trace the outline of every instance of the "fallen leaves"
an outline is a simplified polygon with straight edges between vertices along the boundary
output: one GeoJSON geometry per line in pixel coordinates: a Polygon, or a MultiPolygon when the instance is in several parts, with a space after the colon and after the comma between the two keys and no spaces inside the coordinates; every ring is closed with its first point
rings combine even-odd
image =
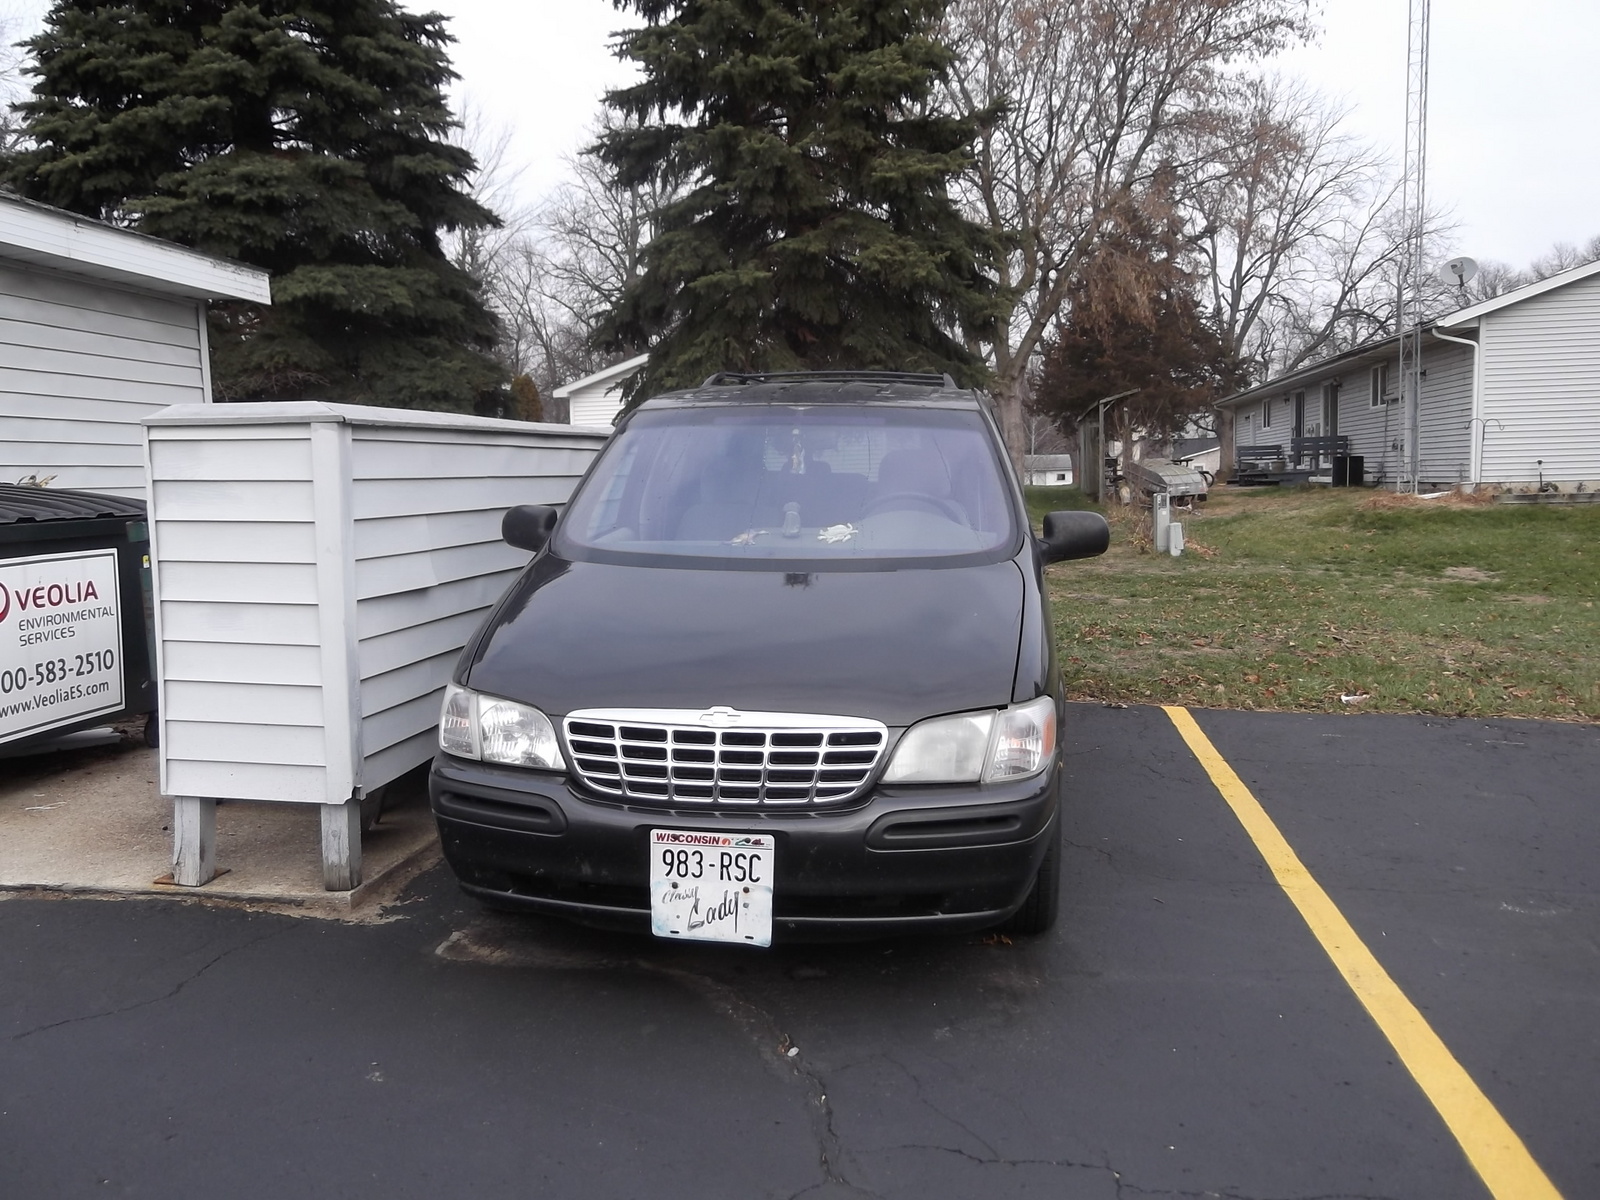
{"type": "MultiPolygon", "coordinates": [[[[1438,509],[1360,513],[1361,496],[1294,492],[1277,498],[1222,494],[1184,526],[1189,550],[1197,533],[1221,550],[1216,563],[1178,562],[1115,543],[1106,557],[1069,565],[1051,592],[1059,617],[1060,667],[1068,696],[1094,702],[1181,703],[1283,711],[1423,712],[1465,716],[1505,715],[1600,719],[1600,569],[1568,548],[1587,527],[1543,532],[1559,541],[1537,562],[1521,552],[1529,533],[1509,526],[1509,520],[1438,509]]],[[[1565,521],[1592,520],[1580,512],[1565,521]]]]}

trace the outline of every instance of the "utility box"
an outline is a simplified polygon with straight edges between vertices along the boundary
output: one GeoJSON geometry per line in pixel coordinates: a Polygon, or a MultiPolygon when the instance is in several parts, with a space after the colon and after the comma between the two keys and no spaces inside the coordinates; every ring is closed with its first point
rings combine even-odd
{"type": "Polygon", "coordinates": [[[1331,487],[1360,487],[1365,485],[1365,455],[1333,455],[1331,471],[1331,487]]]}
{"type": "Polygon", "coordinates": [[[175,799],[175,883],[194,885],[210,880],[215,799],[292,802],[322,805],[324,878],[331,891],[358,884],[361,798],[432,757],[441,696],[460,650],[529,557],[500,540],[504,510],[519,504],[563,505],[610,431],[433,413],[304,402],[174,406],[145,418],[160,687],[161,793],[175,799]]]}
{"type": "Polygon", "coordinates": [[[1152,538],[1155,553],[1164,553],[1168,551],[1171,523],[1171,497],[1165,492],[1156,492],[1151,496],[1152,510],[1152,538]]]}
{"type": "Polygon", "coordinates": [[[149,620],[149,559],[144,504],[138,500],[89,492],[0,485],[0,745],[18,747],[152,711],[156,698],[149,620]]]}

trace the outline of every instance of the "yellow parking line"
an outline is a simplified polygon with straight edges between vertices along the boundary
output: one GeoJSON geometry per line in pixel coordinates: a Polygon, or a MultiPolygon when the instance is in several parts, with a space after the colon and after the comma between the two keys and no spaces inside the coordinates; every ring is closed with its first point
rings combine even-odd
{"type": "Polygon", "coordinates": [[[1381,965],[1295,853],[1261,805],[1183,707],[1165,705],[1165,711],[1257,847],[1282,888],[1441,1117],[1496,1200],[1561,1200],[1558,1192],[1516,1134],[1381,965]]]}

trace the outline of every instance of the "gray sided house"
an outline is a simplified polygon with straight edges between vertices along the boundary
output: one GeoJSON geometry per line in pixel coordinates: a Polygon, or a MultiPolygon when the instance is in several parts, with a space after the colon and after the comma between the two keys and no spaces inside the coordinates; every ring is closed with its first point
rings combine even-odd
{"type": "MultiPolygon", "coordinates": [[[[1447,315],[1427,327],[1423,348],[1416,483],[1424,488],[1469,483],[1513,488],[1554,484],[1564,489],[1600,486],[1600,262],[1594,262],[1447,315]]],[[[1391,487],[1402,480],[1411,457],[1398,379],[1398,339],[1389,337],[1284,375],[1221,401],[1218,407],[1233,412],[1233,447],[1281,445],[1287,453],[1295,437],[1348,436],[1350,454],[1364,457],[1366,481],[1391,487]]]]}
{"type": "Polygon", "coordinates": [[[145,491],[143,416],[174,404],[211,401],[205,313],[208,298],[271,302],[267,273],[10,195],[0,195],[0,482],[13,483],[32,477],[57,488],[90,490],[143,499],[145,491]]]}

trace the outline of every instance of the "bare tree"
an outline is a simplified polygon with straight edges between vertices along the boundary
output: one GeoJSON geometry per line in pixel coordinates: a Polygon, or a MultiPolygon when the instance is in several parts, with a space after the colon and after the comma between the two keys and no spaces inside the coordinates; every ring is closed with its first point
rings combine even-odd
{"type": "Polygon", "coordinates": [[[23,124],[11,107],[24,98],[29,89],[23,79],[24,54],[17,42],[17,23],[14,17],[0,13],[0,157],[8,156],[20,148],[24,139],[23,124]]]}
{"type": "Polygon", "coordinates": [[[1537,258],[1524,270],[1498,260],[1480,260],[1476,276],[1464,285],[1457,297],[1459,304],[1476,303],[1491,299],[1573,268],[1600,260],[1600,234],[1579,246],[1559,241],[1545,254],[1537,258]]]}
{"type": "Polygon", "coordinates": [[[479,163],[472,190],[475,198],[502,217],[499,227],[457,233],[449,244],[453,262],[475,278],[501,324],[497,355],[513,375],[529,375],[544,401],[548,417],[564,419],[551,405],[553,388],[600,368],[608,360],[590,344],[594,326],[640,270],[643,250],[650,239],[652,214],[665,197],[653,188],[620,189],[611,185],[606,170],[588,153],[567,158],[568,178],[537,206],[520,200],[520,169],[510,162],[510,130],[487,122],[473,105],[463,107],[458,138],[479,163]]]}
{"type": "MultiPolygon", "coordinates": [[[[538,215],[539,235],[552,251],[551,293],[585,328],[592,328],[603,313],[615,308],[627,286],[642,274],[644,250],[653,236],[655,213],[674,196],[655,181],[632,187],[617,186],[609,169],[594,156],[586,153],[567,160],[571,177],[545,202],[538,215]]],[[[595,130],[596,139],[605,132],[604,127],[595,130]]]]}
{"type": "Polygon", "coordinates": [[[980,116],[981,130],[965,191],[969,207],[1010,248],[998,271],[1005,309],[1000,334],[989,347],[1003,424],[1012,454],[1020,454],[1030,364],[1066,302],[1073,280],[1102,233],[1109,214],[1146,189],[1160,172],[1193,168],[1181,158],[1201,128],[1216,121],[1215,107],[1228,86],[1227,64],[1262,57],[1310,33],[1305,0],[954,0],[942,33],[959,56],[948,81],[949,99],[958,109],[980,116]]]}
{"type": "Polygon", "coordinates": [[[1031,455],[1050,455],[1068,453],[1073,449],[1073,442],[1062,429],[1056,414],[1043,411],[1030,405],[1024,412],[1025,453],[1031,455]]]}
{"type": "Polygon", "coordinates": [[[567,414],[556,411],[552,404],[554,388],[597,370],[605,362],[589,343],[590,325],[575,318],[564,299],[552,294],[552,280],[556,278],[560,267],[549,245],[532,233],[516,241],[503,259],[493,299],[502,322],[502,355],[515,371],[530,375],[545,400],[547,418],[565,420],[567,414]]]}
{"type": "Polygon", "coordinates": [[[1194,181],[1185,198],[1190,236],[1212,322],[1236,362],[1257,380],[1393,328],[1396,272],[1403,241],[1397,211],[1398,187],[1383,157],[1342,132],[1343,113],[1299,85],[1261,76],[1238,82],[1234,104],[1215,128],[1206,131],[1211,150],[1195,154],[1210,164],[1194,181]]]}
{"type": "Polygon", "coordinates": [[[1551,250],[1533,261],[1529,269],[1530,282],[1536,282],[1568,270],[1600,259],[1600,235],[1596,235],[1581,247],[1565,242],[1557,242],[1551,250]]]}
{"type": "Polygon", "coordinates": [[[531,212],[521,197],[521,178],[525,169],[511,161],[512,129],[490,121],[470,98],[462,104],[454,140],[473,155],[476,165],[470,191],[473,198],[499,218],[499,225],[450,232],[446,249],[453,263],[473,277],[492,302],[498,290],[499,278],[512,247],[529,232],[531,212]]]}
{"type": "Polygon", "coordinates": [[[1532,281],[1526,271],[1497,260],[1484,260],[1479,263],[1478,273],[1461,288],[1461,301],[1463,305],[1494,298],[1523,286],[1532,281]]]}
{"type": "MultiPolygon", "coordinates": [[[[533,213],[528,233],[514,243],[497,307],[506,316],[508,341],[525,359],[542,395],[549,396],[555,386],[607,366],[613,357],[596,350],[592,336],[602,316],[616,306],[624,290],[643,272],[643,254],[654,234],[654,216],[677,192],[654,181],[630,187],[618,186],[597,157],[586,153],[567,158],[568,177],[533,213]]],[[[597,141],[615,115],[607,112],[590,139],[597,141]]]]}

